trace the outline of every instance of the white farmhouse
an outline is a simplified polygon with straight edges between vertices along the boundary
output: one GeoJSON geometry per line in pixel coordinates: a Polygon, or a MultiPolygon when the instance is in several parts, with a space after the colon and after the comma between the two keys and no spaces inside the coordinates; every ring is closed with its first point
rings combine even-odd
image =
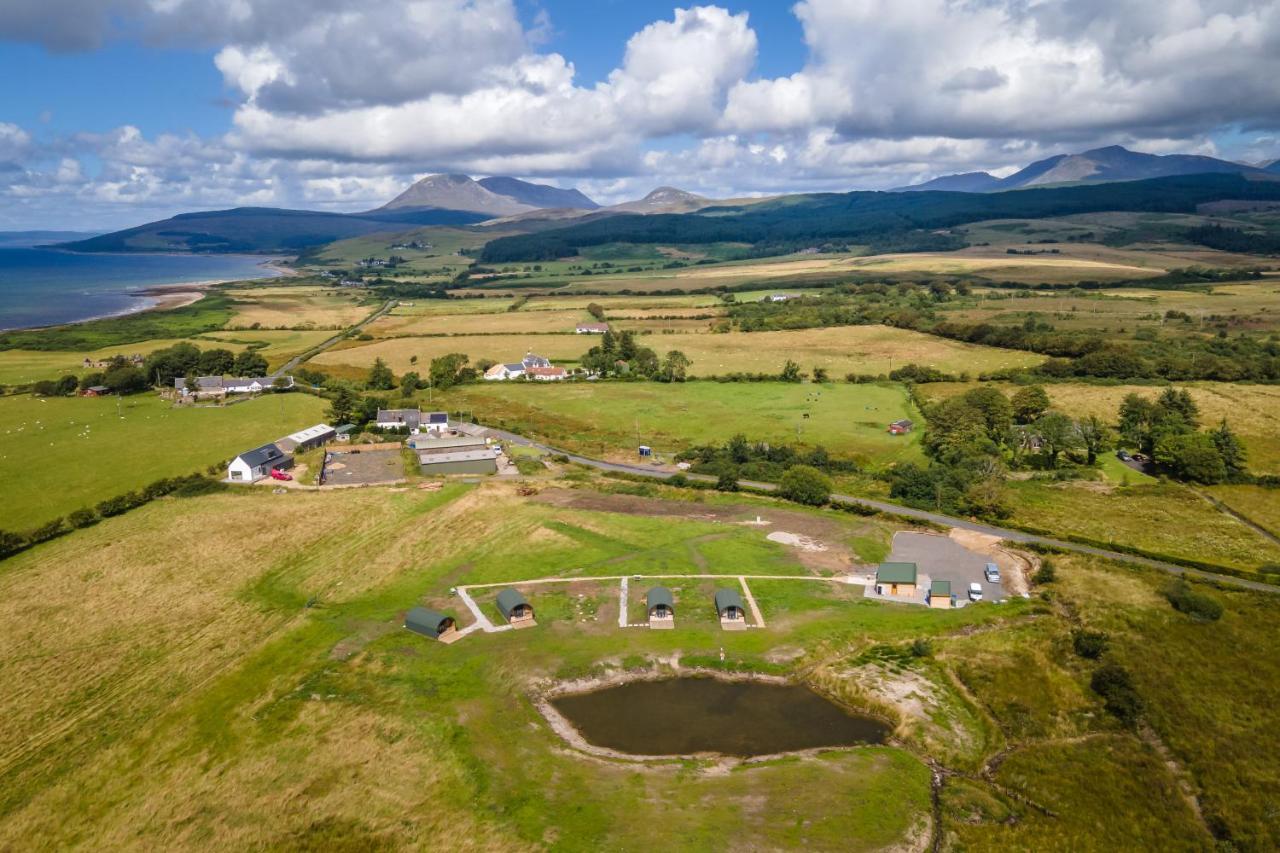
{"type": "Polygon", "coordinates": [[[291,459],[274,443],[270,443],[238,455],[228,466],[228,481],[251,483],[268,476],[272,470],[286,466],[291,459]]]}

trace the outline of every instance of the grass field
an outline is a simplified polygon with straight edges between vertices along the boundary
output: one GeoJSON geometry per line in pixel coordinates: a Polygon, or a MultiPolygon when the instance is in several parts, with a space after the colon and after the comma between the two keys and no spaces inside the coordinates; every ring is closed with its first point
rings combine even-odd
{"type": "Polygon", "coordinates": [[[694,445],[724,442],[738,432],[752,440],[825,446],[831,453],[860,460],[877,468],[889,462],[920,459],[918,433],[895,437],[887,434],[887,424],[897,418],[920,418],[901,385],[880,385],[692,382],[683,384],[617,383],[553,385],[522,383],[493,383],[467,387],[442,398],[451,409],[473,411],[480,422],[538,435],[568,449],[633,459],[637,443],[648,444],[660,452],[671,452],[694,445]]]}
{"type": "Polygon", "coordinates": [[[286,329],[305,328],[333,329],[351,326],[370,314],[381,302],[375,298],[371,303],[367,293],[363,291],[311,285],[282,285],[239,290],[227,290],[228,295],[235,299],[232,316],[226,325],[230,329],[246,329],[255,326],[286,329]]]}
{"type": "Polygon", "coordinates": [[[1280,537],[1280,490],[1251,485],[1220,485],[1205,490],[1233,510],[1270,532],[1275,536],[1280,537]]]}
{"type": "Polygon", "coordinates": [[[319,330],[236,330],[207,333],[192,341],[203,349],[224,348],[238,351],[252,344],[266,344],[256,351],[267,358],[271,370],[297,355],[301,354],[334,336],[333,331],[319,330]]]}
{"type": "MultiPolygon", "coordinates": [[[[47,379],[54,379],[67,374],[81,375],[93,372],[96,368],[85,368],[82,361],[86,358],[95,361],[109,359],[118,355],[128,356],[134,354],[146,355],[154,351],[180,343],[184,339],[157,339],[84,351],[0,350],[0,384],[15,385],[47,379]]],[[[238,351],[244,347],[227,345],[228,350],[238,351]]],[[[204,345],[196,340],[197,345],[204,345]]]]}
{"type": "Polygon", "coordinates": [[[116,398],[35,398],[25,395],[0,398],[0,482],[4,483],[5,500],[0,503],[0,528],[21,531],[163,478],[191,473],[251,448],[322,420],[324,402],[303,393],[265,397],[220,408],[175,408],[150,394],[124,398],[118,405],[116,398]]]}
{"type": "MultiPolygon", "coordinates": [[[[676,348],[691,358],[690,376],[711,376],[739,372],[777,373],[789,359],[796,359],[807,372],[817,365],[826,368],[834,379],[849,373],[881,374],[911,362],[934,367],[948,373],[976,373],[1008,367],[1036,365],[1044,359],[1036,354],[961,343],[908,330],[882,326],[850,326],[790,331],[714,334],[645,335],[639,340],[661,355],[676,348]]],[[[402,338],[367,343],[355,341],[319,355],[313,363],[320,366],[366,369],[380,356],[397,373],[410,369],[410,357],[417,356],[420,363],[451,351],[468,354],[473,363],[485,358],[500,362],[517,359],[530,350],[560,363],[574,363],[599,340],[593,336],[529,334],[402,338]]]]}
{"type": "Polygon", "coordinates": [[[1267,562],[1280,562],[1280,547],[1248,526],[1214,509],[1212,505],[1185,487],[1169,484],[1114,488],[1091,483],[1048,484],[1026,481],[1013,483],[1016,521],[1039,529],[1083,537],[1102,543],[1133,547],[1152,553],[1218,564],[1250,572],[1267,562]]]}
{"type": "MultiPolygon", "coordinates": [[[[949,768],[939,801],[944,847],[972,849],[1204,849],[1212,844],[1205,822],[1244,850],[1275,847],[1280,831],[1266,811],[1280,791],[1269,760],[1280,748],[1273,601],[1257,593],[1214,591],[1228,610],[1220,622],[1200,625],[1171,610],[1158,593],[1162,575],[1061,557],[1054,599],[940,612],[814,591],[806,582],[756,581],[769,629],[726,634],[697,617],[670,633],[616,629],[617,585],[589,582],[531,591],[541,624],[531,631],[473,635],[447,648],[400,630],[402,613],[417,602],[459,612],[449,586],[554,574],[698,573],[726,566],[750,574],[808,573],[803,555],[765,540],[764,529],[722,522],[764,514],[774,529],[803,530],[834,547],[892,531],[880,520],[787,508],[759,498],[710,498],[652,486],[653,498],[603,492],[589,481],[521,499],[510,483],[428,493],[379,489],[318,493],[241,490],[193,499],[167,499],[15,556],[0,571],[0,678],[14,687],[0,696],[0,846],[21,846],[33,836],[59,848],[92,840],[106,846],[326,849],[417,849],[449,836],[459,848],[634,849],[651,844],[656,824],[687,848],[717,849],[729,833],[763,849],[921,849],[929,836],[929,757],[949,768]],[[645,666],[675,656],[684,663],[790,674],[859,707],[878,709],[896,722],[900,744],[726,766],[685,759],[648,767],[586,758],[566,748],[533,707],[530,694],[551,681],[645,666]],[[1087,686],[1093,664],[1070,654],[1070,628],[1080,622],[1110,633],[1108,658],[1129,666],[1168,756],[1111,721],[1087,686]],[[235,529],[247,518],[276,535],[211,543],[198,532],[235,529]],[[1202,821],[1176,787],[1184,777],[1207,814],[1202,821]],[[905,646],[927,637],[932,655],[913,658],[905,646]]],[[[701,593],[700,581],[671,582],[701,593]]]]}

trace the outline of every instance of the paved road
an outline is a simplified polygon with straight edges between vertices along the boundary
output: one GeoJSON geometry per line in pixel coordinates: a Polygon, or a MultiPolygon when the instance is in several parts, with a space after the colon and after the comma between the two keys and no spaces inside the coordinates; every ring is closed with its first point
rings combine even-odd
{"type": "MultiPolygon", "coordinates": [[[[1014,542],[1045,545],[1066,551],[1102,557],[1161,570],[1175,575],[1192,577],[1262,592],[1280,593],[1280,587],[1236,577],[1198,570],[1159,560],[995,526],[879,500],[833,493],[832,502],[861,506],[926,522],[983,533],[1014,542]]],[[[644,466],[609,462],[585,457],[544,444],[514,433],[494,428],[485,428],[490,435],[512,443],[566,456],[573,462],[601,470],[645,476],[657,479],[669,479],[674,473],[644,466]]],[[[746,487],[766,491],[776,491],[776,484],[742,480],[740,484],[746,487]]],[[[716,478],[705,475],[685,474],[690,479],[714,482],[716,478]]]]}
{"type": "Polygon", "coordinates": [[[346,338],[350,333],[358,331],[377,319],[385,315],[398,304],[398,298],[387,301],[381,308],[350,328],[338,333],[315,347],[291,359],[269,375],[269,378],[274,379],[297,368],[300,364],[312,358],[346,338]]]}

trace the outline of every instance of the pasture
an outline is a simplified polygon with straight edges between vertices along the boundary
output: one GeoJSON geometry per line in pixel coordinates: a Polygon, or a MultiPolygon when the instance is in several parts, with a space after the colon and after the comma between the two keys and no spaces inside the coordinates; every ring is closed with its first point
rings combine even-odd
{"type": "MultiPolygon", "coordinates": [[[[738,372],[777,373],[793,358],[807,371],[816,366],[825,368],[833,379],[851,373],[878,375],[910,363],[933,367],[948,373],[976,373],[1039,364],[1045,357],[1031,353],[967,344],[912,331],[883,326],[848,326],[802,330],[719,334],[687,333],[643,335],[638,341],[662,355],[671,350],[682,350],[691,360],[690,376],[715,376],[738,372]]],[[[376,358],[383,358],[397,374],[413,368],[409,358],[417,356],[419,365],[448,352],[465,352],[473,362],[517,360],[530,350],[560,363],[576,363],[589,348],[599,343],[597,336],[567,334],[495,334],[386,339],[372,342],[351,341],[319,355],[312,363],[321,367],[346,368],[349,376],[372,365],[376,358]]]]}
{"type": "Polygon", "coordinates": [[[205,334],[191,341],[203,349],[222,348],[238,351],[252,345],[260,345],[255,350],[267,359],[270,368],[274,369],[295,356],[303,353],[334,336],[334,332],[325,330],[233,330],[205,334]]]}
{"type": "Polygon", "coordinates": [[[271,395],[222,407],[176,408],[158,397],[147,394],[121,398],[35,398],[27,395],[0,397],[0,482],[4,483],[5,500],[0,503],[0,529],[24,531],[76,510],[142,487],[158,479],[192,473],[323,419],[324,401],[306,394],[271,395]]]}
{"type": "Polygon", "coordinates": [[[381,300],[371,299],[365,291],[313,285],[280,285],[228,290],[227,294],[235,300],[232,305],[233,313],[227,324],[228,329],[246,329],[259,327],[270,329],[336,329],[348,327],[362,320],[381,304],[381,300]]]}
{"type": "Polygon", "coordinates": [[[647,444],[667,454],[695,445],[722,443],[739,432],[751,440],[825,447],[830,453],[879,467],[892,462],[921,459],[917,433],[895,437],[887,434],[887,423],[904,417],[921,421],[903,386],[871,384],[716,383],[703,381],[662,385],[651,383],[489,383],[461,388],[441,398],[450,409],[473,412],[480,422],[539,436],[564,448],[622,459],[635,459],[636,444],[647,444]]]}
{"type": "MultiPolygon", "coordinates": [[[[83,351],[39,350],[0,350],[0,385],[15,385],[56,378],[70,374],[79,376],[98,369],[83,367],[83,361],[87,358],[91,361],[107,360],[116,356],[144,355],[191,339],[164,338],[83,351]]],[[[243,348],[228,344],[226,348],[236,351],[243,348]]]]}
{"type": "Polygon", "coordinates": [[[447,648],[401,630],[403,612],[417,603],[442,608],[470,621],[449,586],[541,576],[730,570],[752,574],[811,574],[804,554],[765,539],[766,530],[802,530],[844,555],[853,540],[887,538],[894,528],[879,520],[795,509],[762,498],[706,496],[649,485],[643,494],[615,494],[606,482],[584,481],[521,498],[511,484],[454,485],[434,494],[376,489],[323,493],[240,490],[193,499],[168,498],[17,555],[0,570],[0,678],[16,687],[0,696],[0,847],[36,837],[61,848],[91,838],[106,846],[259,848],[415,848],[452,836],[467,848],[571,846],[576,849],[630,849],[650,843],[655,824],[690,846],[717,848],[727,833],[745,833],[762,847],[824,850],[917,849],[930,837],[930,758],[945,768],[938,806],[943,844],[979,849],[1209,846],[1208,821],[1253,850],[1274,846],[1280,834],[1265,811],[1278,792],[1268,761],[1277,749],[1277,630],[1264,595],[1214,590],[1228,610],[1221,622],[1194,625],[1158,596],[1164,576],[1081,558],[1060,558],[1054,592],[1075,619],[1109,632],[1113,659],[1131,668],[1168,759],[1112,720],[1087,686],[1093,665],[1070,654],[1070,621],[1057,609],[1019,600],[946,612],[817,594],[796,582],[760,581],[757,595],[768,629],[724,634],[706,617],[665,632],[617,629],[617,586],[588,582],[530,591],[541,624],[531,631],[473,635],[447,648]],[[586,758],[566,747],[533,706],[533,695],[553,681],[668,666],[659,662],[790,675],[842,701],[890,719],[900,746],[866,747],[732,765],[705,758],[637,765],[586,758]],[[238,529],[246,517],[275,535],[208,544],[197,533],[238,529]],[[1184,774],[1200,798],[1204,819],[1175,791],[1184,774]],[[929,655],[912,656],[912,640],[928,640],[929,655]],[[732,522],[763,515],[766,529],[732,522]]]}

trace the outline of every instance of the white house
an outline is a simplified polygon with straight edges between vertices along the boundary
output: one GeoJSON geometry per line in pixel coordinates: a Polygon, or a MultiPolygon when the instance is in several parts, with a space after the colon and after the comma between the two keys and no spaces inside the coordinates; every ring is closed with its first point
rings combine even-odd
{"type": "Polygon", "coordinates": [[[555,366],[550,366],[546,367],[531,367],[526,370],[526,375],[531,379],[537,381],[558,381],[566,379],[568,376],[567,372],[563,367],[555,366]]]}
{"type": "Polygon", "coordinates": [[[420,432],[426,432],[428,435],[439,436],[444,434],[450,430],[449,418],[447,412],[428,412],[421,418],[420,427],[420,432]]]}
{"type": "MultiPolygon", "coordinates": [[[[275,379],[268,377],[238,377],[202,376],[195,379],[198,394],[236,394],[259,393],[272,389],[286,390],[294,388],[294,380],[292,376],[287,375],[275,379]]],[[[185,377],[175,377],[174,387],[183,397],[190,394],[185,377]]]]}
{"type": "Polygon", "coordinates": [[[270,443],[238,455],[228,466],[228,481],[251,483],[268,476],[273,469],[285,467],[291,459],[276,444],[270,443]]]}
{"type": "Polygon", "coordinates": [[[522,364],[525,370],[536,367],[551,367],[552,365],[550,360],[544,357],[528,352],[522,360],[522,364]]]}
{"type": "Polygon", "coordinates": [[[525,366],[521,363],[515,363],[513,364],[497,364],[487,370],[484,375],[485,381],[502,381],[513,380],[521,378],[525,372],[525,366]]]}
{"type": "Polygon", "coordinates": [[[380,428],[386,429],[397,428],[407,428],[411,431],[418,429],[423,419],[421,410],[416,409],[379,409],[376,416],[376,425],[380,428]]]}
{"type": "Polygon", "coordinates": [[[581,323],[576,326],[575,334],[603,334],[609,331],[610,327],[608,323],[581,323]]]}

